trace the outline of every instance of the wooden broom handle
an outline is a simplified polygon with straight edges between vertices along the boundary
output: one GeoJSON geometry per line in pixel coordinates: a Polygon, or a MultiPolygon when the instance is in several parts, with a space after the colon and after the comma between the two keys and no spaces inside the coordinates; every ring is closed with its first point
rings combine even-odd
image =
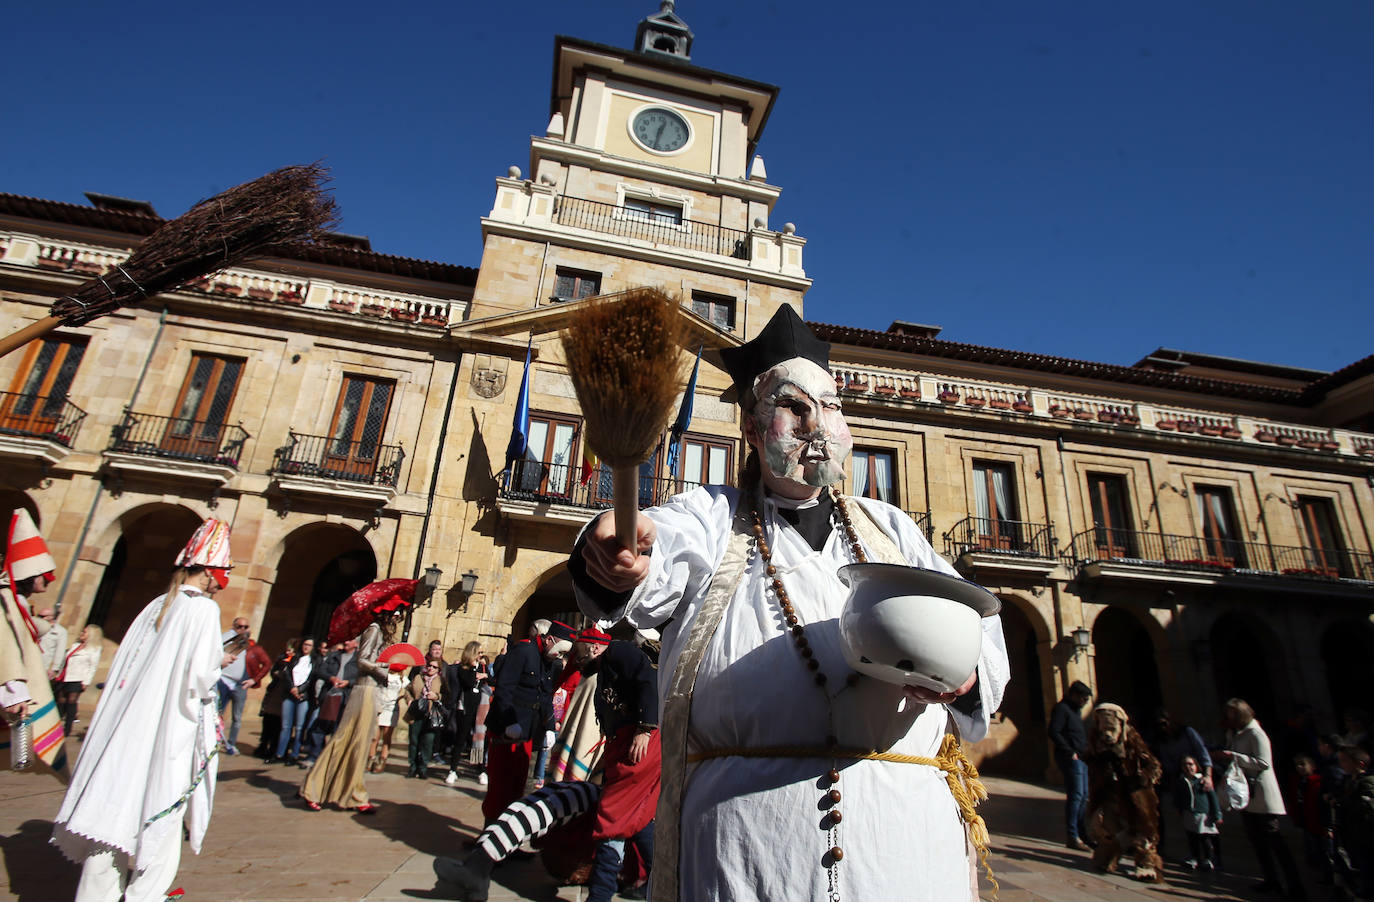
{"type": "Polygon", "coordinates": [[[60,317],[48,316],[38,320],[10,335],[0,339],[0,358],[33,340],[41,337],[53,331],[61,322],[60,317]]]}
{"type": "Polygon", "coordinates": [[[613,491],[613,514],[615,522],[617,539],[622,547],[637,555],[637,520],[639,512],[638,505],[638,466],[612,469],[613,491]]]}

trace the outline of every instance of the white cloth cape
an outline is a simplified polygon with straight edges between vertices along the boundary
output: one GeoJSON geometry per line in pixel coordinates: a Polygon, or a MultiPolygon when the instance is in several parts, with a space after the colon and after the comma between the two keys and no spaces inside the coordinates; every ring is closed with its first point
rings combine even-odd
{"type": "Polygon", "coordinates": [[[185,817],[193,851],[199,853],[210,818],[217,773],[215,691],[222,657],[219,608],[211,599],[192,587],[183,586],[175,596],[160,629],[154,626],[166,595],[152,601],[132,623],[115,657],[56,821],[52,842],[71,860],[79,861],[98,851],[122,853],[131,868],[144,871],[171,831],[180,831],[185,817]],[[190,792],[183,806],[173,808],[190,792]]]}
{"type": "MultiPolygon", "coordinates": [[[[827,873],[820,861],[835,841],[846,853],[836,869],[842,899],[953,902],[970,899],[970,874],[964,827],[942,772],[927,766],[862,760],[841,762],[842,821],[836,838],[822,828],[829,761],[816,758],[725,758],[691,764],[682,811],[681,900],[811,900],[828,898],[827,873]]],[[[733,747],[792,746],[823,747],[827,735],[826,706],[792,641],[786,636],[759,557],[754,556],[704,656],[693,696],[688,752],[733,747]]],[[[711,486],[677,496],[667,505],[647,512],[658,528],[649,574],[620,614],[638,629],[673,620],[663,632],[660,693],[671,684],[670,674],[728,540],[739,492],[711,486]]],[[[835,571],[851,561],[847,540],[835,530],[822,551],[815,553],[795,529],[779,518],[771,498],[764,513],[774,561],[834,697],[850,672],[839,648],[838,618],[847,594],[835,571]]],[[[866,678],[833,701],[840,744],[930,757],[936,754],[948,724],[946,707],[916,705],[900,688],[866,678]]],[[[986,735],[989,714],[999,706],[1010,672],[999,618],[984,618],[984,643],[979,667],[980,717],[953,712],[965,740],[976,741],[986,735]]],[[[956,575],[907,515],[884,502],[862,501],[866,509],[912,565],[956,575]]]]}

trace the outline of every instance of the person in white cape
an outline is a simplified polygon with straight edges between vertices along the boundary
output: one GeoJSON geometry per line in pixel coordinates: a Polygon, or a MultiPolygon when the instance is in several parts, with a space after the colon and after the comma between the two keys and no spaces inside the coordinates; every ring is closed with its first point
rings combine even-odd
{"type": "Polygon", "coordinates": [[[184,823],[192,850],[198,854],[210,820],[218,766],[217,745],[216,685],[223,662],[220,610],[212,597],[229,582],[229,526],[208,518],[178,557],[167,593],[153,600],[131,624],[115,657],[55,823],[52,842],[72,861],[83,863],[76,902],[141,902],[164,899],[179,867],[184,823]]]}
{"type": "Polygon", "coordinates": [[[841,652],[839,616],[848,593],[836,572],[862,557],[955,574],[906,514],[884,502],[839,496],[832,487],[841,480],[852,443],[829,366],[829,345],[816,339],[792,309],[784,305],[755,340],[720,353],[737,389],[750,456],[740,487],[699,487],[638,516],[638,556],[618,546],[612,517],[602,516],[586,528],[568,564],[583,612],[602,623],[624,619],[637,628],[663,626],[661,668],[663,787],[657,814],[652,900],[903,900],[907,902],[957,902],[975,896],[969,845],[986,846],[986,828],[971,808],[981,789],[956,740],[981,740],[1010,675],[999,618],[983,618],[981,655],[975,673],[953,693],[894,685],[852,672],[841,652]]]}

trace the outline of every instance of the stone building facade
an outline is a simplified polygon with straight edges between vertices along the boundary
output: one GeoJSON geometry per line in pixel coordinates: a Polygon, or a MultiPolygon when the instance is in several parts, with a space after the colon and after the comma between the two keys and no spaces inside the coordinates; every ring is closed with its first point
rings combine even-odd
{"type": "MultiPolygon", "coordinates": [[[[700,482],[734,481],[744,444],[717,350],[752,338],[782,303],[803,309],[805,241],[790,224],[769,225],[778,195],[757,152],[778,94],[775,87],[692,65],[690,31],[670,10],[641,22],[634,52],[566,37],[555,41],[549,127],[530,141],[528,179],[516,166],[497,180],[477,268],[389,257],[347,236],[207,279],[27,347],[1,360],[0,455],[6,461],[0,507],[32,510],[60,565],[54,593],[68,627],[99,621],[116,640],[134,613],[160,591],[173,555],[202,515],[232,522],[235,578],[220,598],[225,617],[245,615],[273,654],[289,636],[321,632],[334,605],[373,577],[433,575],[409,626],[411,641],[442,640],[450,658],[479,635],[491,647],[538,616],[577,617],[563,563],[579,526],[610,502],[609,477],[586,462],[581,419],[556,336],[585,298],[649,284],[680,295],[690,337],[682,352],[684,375],[699,350],[702,362],[677,473],[668,472],[666,435],[641,470],[640,501],[649,505],[700,482]],[[528,353],[529,450],[508,469],[505,457],[528,353]]],[[[1142,716],[1163,703],[1197,726],[1210,728],[1225,697],[1244,695],[1269,719],[1309,704],[1331,717],[1365,700],[1361,663],[1374,656],[1374,433],[1374,365],[1368,359],[1331,374],[1161,350],[1128,368],[944,341],[937,328],[898,321],[883,333],[820,322],[856,441],[846,491],[880,497],[911,513],[940,552],[1002,599],[1015,683],[980,754],[992,768],[1042,775],[1048,767],[1044,716],[1073,678],[1142,716]]],[[[160,221],[148,205],[92,194],[90,207],[0,194],[0,330],[9,332],[43,315],[53,299],[117,261],[160,221]]]]}

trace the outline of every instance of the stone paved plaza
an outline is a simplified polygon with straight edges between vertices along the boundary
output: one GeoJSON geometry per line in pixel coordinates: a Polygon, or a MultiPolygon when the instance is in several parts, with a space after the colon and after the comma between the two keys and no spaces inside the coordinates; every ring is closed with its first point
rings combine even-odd
{"type": "MultiPolygon", "coordinates": [[[[369,789],[381,809],[370,817],[341,811],[309,812],[294,796],[304,772],[291,766],[266,766],[246,755],[223,759],[213,819],[202,856],[184,855],[176,884],[185,889],[187,902],[297,900],[365,900],[376,902],[448,897],[435,894],[431,863],[436,855],[454,854],[479,826],[482,788],[469,778],[450,788],[437,779],[422,781],[405,778],[401,749],[394,749],[388,773],[369,777],[369,789]]],[[[1234,900],[1254,898],[1245,891],[1258,873],[1238,823],[1224,824],[1222,846],[1229,871],[1208,881],[1171,864],[1166,885],[1156,886],[1088,871],[1086,854],[1065,849],[1061,838],[1062,794],[1051,788],[992,777],[987,782],[993,797],[981,807],[994,836],[993,870],[1000,883],[1000,902],[1067,902],[1159,900],[1234,900]]],[[[28,902],[53,902],[72,899],[78,871],[46,843],[62,792],[53,779],[0,771],[0,833],[4,836],[0,897],[28,902]]],[[[557,888],[534,859],[509,863],[497,869],[490,899],[581,902],[585,895],[578,887],[557,888]]],[[[1172,835],[1170,851],[1176,859],[1183,850],[1183,835],[1172,835]]],[[[992,899],[992,887],[983,880],[982,899],[992,899]]],[[[252,749],[248,735],[242,747],[252,749]]]]}

